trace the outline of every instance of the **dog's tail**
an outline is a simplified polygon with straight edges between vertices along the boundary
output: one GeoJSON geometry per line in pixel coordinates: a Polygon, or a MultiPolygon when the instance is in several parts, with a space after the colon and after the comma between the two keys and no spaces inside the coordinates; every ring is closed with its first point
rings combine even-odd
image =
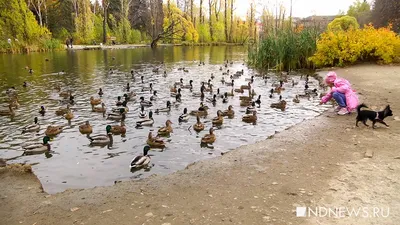
{"type": "Polygon", "coordinates": [[[359,113],[361,109],[361,108],[366,107],[364,108],[369,108],[363,103],[358,106],[357,107],[357,113],[359,113]]]}

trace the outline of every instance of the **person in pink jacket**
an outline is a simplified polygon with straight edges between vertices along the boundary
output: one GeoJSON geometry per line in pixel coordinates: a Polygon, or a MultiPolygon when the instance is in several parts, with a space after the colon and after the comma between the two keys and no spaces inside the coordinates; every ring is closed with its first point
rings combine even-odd
{"type": "Polygon", "coordinates": [[[358,96],[352,88],[350,82],[343,78],[339,78],[335,72],[332,71],[327,74],[325,81],[326,83],[331,89],[326,95],[322,97],[320,104],[324,104],[332,98],[334,98],[338,105],[335,111],[337,111],[339,115],[346,115],[355,110],[359,103],[358,96]]]}

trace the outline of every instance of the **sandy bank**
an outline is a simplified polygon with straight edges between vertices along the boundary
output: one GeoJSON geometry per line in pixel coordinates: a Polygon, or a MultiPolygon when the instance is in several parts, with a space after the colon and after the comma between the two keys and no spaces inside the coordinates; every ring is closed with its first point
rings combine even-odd
{"type": "MultiPolygon", "coordinates": [[[[267,140],[243,147],[217,158],[200,162],[191,166],[187,169],[167,176],[157,176],[137,182],[123,182],[110,187],[101,187],[84,190],[72,190],[53,195],[43,193],[40,184],[33,174],[17,175],[5,169],[0,170],[0,203],[2,207],[0,214],[0,224],[149,224],[171,225],[180,224],[364,224],[398,224],[400,199],[399,152],[397,147],[400,143],[399,122],[392,117],[385,120],[391,128],[380,127],[375,130],[361,126],[355,128],[355,115],[341,117],[328,112],[310,121],[306,121],[267,140]],[[296,206],[368,207],[377,206],[391,207],[389,218],[373,218],[349,217],[337,219],[329,218],[298,218],[294,211],[296,206]],[[364,153],[370,149],[373,153],[373,158],[365,158],[364,153]]],[[[362,65],[336,71],[341,75],[351,80],[354,88],[360,93],[361,100],[371,107],[383,107],[387,104],[391,104],[395,116],[400,111],[398,104],[400,93],[400,66],[389,66],[362,65]]]]}

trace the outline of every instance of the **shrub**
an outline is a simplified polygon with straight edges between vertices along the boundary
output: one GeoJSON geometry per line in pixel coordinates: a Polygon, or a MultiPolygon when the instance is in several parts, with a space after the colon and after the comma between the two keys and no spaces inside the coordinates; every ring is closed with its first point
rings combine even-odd
{"type": "Polygon", "coordinates": [[[392,31],[390,26],[386,28],[375,29],[371,24],[366,26],[362,29],[352,29],[345,31],[343,30],[334,32],[330,31],[323,33],[317,43],[317,50],[314,56],[310,57],[310,59],[317,67],[330,66],[340,66],[349,65],[359,61],[372,60],[377,62],[386,64],[391,63],[395,60],[400,57],[400,37],[392,31]]]}
{"type": "Polygon", "coordinates": [[[359,25],[356,18],[351,16],[343,16],[339,18],[336,18],[331,22],[328,24],[328,30],[331,31],[337,31],[344,30],[346,31],[350,29],[358,29],[359,27],[359,25]]]}

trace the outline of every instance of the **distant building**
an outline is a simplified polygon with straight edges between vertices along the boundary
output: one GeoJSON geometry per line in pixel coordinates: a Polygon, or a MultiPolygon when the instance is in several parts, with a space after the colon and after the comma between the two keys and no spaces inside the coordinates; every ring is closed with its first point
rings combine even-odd
{"type": "Polygon", "coordinates": [[[298,25],[302,25],[306,28],[309,27],[313,27],[318,28],[322,30],[324,30],[326,29],[328,24],[333,21],[336,17],[337,16],[311,16],[304,18],[297,21],[296,23],[297,27],[298,25]]]}

